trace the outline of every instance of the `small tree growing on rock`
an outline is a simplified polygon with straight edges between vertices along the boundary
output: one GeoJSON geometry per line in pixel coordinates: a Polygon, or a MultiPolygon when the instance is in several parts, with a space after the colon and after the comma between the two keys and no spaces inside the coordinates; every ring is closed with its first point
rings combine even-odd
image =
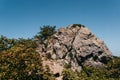
{"type": "Polygon", "coordinates": [[[41,39],[43,41],[50,38],[56,31],[56,29],[55,31],[56,26],[45,25],[42,27],[40,27],[40,31],[37,36],[37,37],[41,37],[38,39],[41,39]]]}

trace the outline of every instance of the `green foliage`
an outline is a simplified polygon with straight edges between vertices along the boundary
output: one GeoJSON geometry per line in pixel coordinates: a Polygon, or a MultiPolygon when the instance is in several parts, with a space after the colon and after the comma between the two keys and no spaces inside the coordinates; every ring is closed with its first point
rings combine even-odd
{"type": "Polygon", "coordinates": [[[86,27],[84,25],[80,24],[73,24],[73,27],[79,26],[80,27],[86,27]]]}
{"type": "MultiPolygon", "coordinates": [[[[35,43],[37,42],[32,39],[25,39],[21,38],[17,40],[15,39],[8,39],[8,38],[4,36],[0,36],[0,80],[55,80],[55,76],[50,72],[49,66],[46,66],[46,67],[45,71],[42,65],[42,61],[39,53],[36,52],[37,44],[35,43]]],[[[102,57],[102,61],[100,61],[105,63],[105,67],[101,68],[97,68],[89,66],[87,66],[83,65],[84,69],[81,71],[80,72],[76,71],[75,72],[71,70],[71,62],[68,62],[70,63],[64,65],[65,70],[64,68],[62,75],[63,76],[63,80],[120,80],[120,57],[114,57],[111,60],[105,57],[102,57]],[[89,77],[87,73],[87,71],[89,73],[89,77]]],[[[51,26],[47,25],[40,28],[40,31],[38,35],[36,35],[36,38],[43,41],[47,39],[51,38],[52,35],[56,32],[55,30],[55,26],[51,26]]],[[[72,56],[74,56],[71,52],[67,55],[72,59],[75,58],[72,56]]],[[[47,54],[47,58],[50,59],[51,59],[51,54],[47,54]]],[[[74,26],[80,26],[78,27],[84,26],[80,24],[74,24],[74,26]]],[[[49,46],[48,45],[47,43],[43,43],[45,44],[45,47],[49,46]]]]}
{"type": "Polygon", "coordinates": [[[35,51],[34,47],[33,47],[35,43],[29,40],[21,39],[15,44],[15,45],[10,48],[6,50],[3,50],[0,54],[0,80],[10,80],[8,79],[17,80],[25,80],[26,78],[30,80],[33,80],[39,78],[39,77],[42,72],[42,67],[40,55],[37,53],[35,51]]]}
{"type": "Polygon", "coordinates": [[[14,39],[8,39],[8,38],[4,36],[0,36],[0,50],[4,50],[9,48],[13,46],[14,45],[16,40],[14,39]]]}
{"type": "Polygon", "coordinates": [[[47,72],[46,70],[45,72],[42,66],[42,61],[39,53],[36,52],[36,46],[37,48],[36,42],[31,39],[24,39],[20,38],[19,40],[16,40],[15,44],[9,48],[6,49],[1,51],[0,54],[0,80],[54,80],[54,78],[51,73],[50,73],[47,68],[47,72]]]}
{"type": "Polygon", "coordinates": [[[63,77],[63,80],[77,80],[77,76],[76,76],[75,72],[70,69],[64,69],[62,73],[63,77]]]}
{"type": "Polygon", "coordinates": [[[50,38],[56,31],[55,30],[56,26],[44,25],[46,26],[40,27],[40,31],[38,35],[35,37],[37,37],[43,41],[50,38]]]}
{"type": "Polygon", "coordinates": [[[71,68],[71,62],[67,63],[65,63],[64,68],[71,68]]]}
{"type": "Polygon", "coordinates": [[[72,59],[73,59],[73,53],[71,52],[67,55],[72,59]]]}
{"type": "Polygon", "coordinates": [[[43,73],[43,80],[55,80],[55,79],[54,75],[50,73],[50,69],[48,65],[46,65],[45,68],[46,69],[43,73]]]}
{"type": "Polygon", "coordinates": [[[51,54],[49,53],[47,53],[46,56],[48,59],[51,59],[51,54]]]}
{"type": "Polygon", "coordinates": [[[85,72],[84,70],[83,70],[79,72],[75,71],[75,72],[70,69],[71,68],[66,68],[63,72],[63,80],[120,80],[120,57],[115,57],[109,61],[105,66],[106,67],[97,68],[89,66],[84,66],[86,65],[83,66],[85,70],[86,70],[85,72]],[[86,72],[87,71],[89,73],[89,77],[86,73],[86,72]]]}
{"type": "Polygon", "coordinates": [[[120,57],[114,57],[113,60],[109,61],[108,65],[107,63],[107,68],[109,72],[108,78],[109,77],[116,78],[120,78],[120,57]]]}

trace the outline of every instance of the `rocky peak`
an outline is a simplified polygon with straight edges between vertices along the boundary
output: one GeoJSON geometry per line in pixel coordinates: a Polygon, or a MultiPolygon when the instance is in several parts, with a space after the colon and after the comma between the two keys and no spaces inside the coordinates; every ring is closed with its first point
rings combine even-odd
{"type": "Polygon", "coordinates": [[[84,26],[79,24],[73,24],[71,25],[70,25],[66,28],[60,28],[52,37],[52,38],[46,41],[45,44],[40,44],[38,49],[43,58],[43,64],[49,66],[51,71],[54,73],[58,72],[57,73],[61,74],[63,69],[66,68],[70,68],[74,71],[76,71],[77,69],[78,72],[82,70],[80,69],[83,69],[83,64],[84,64],[97,67],[98,66],[104,66],[107,60],[107,58],[112,58],[112,54],[111,53],[103,41],[98,38],[89,30],[84,26]],[[49,58],[48,60],[44,59],[45,57],[49,58]],[[57,71],[56,68],[60,68],[60,70],[57,69],[57,71]],[[57,65],[56,67],[55,69],[55,65],[57,65]]]}

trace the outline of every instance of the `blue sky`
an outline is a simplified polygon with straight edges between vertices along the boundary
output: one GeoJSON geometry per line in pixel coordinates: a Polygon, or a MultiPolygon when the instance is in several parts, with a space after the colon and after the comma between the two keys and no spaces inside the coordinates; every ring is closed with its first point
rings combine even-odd
{"type": "Polygon", "coordinates": [[[0,35],[3,35],[8,37],[9,38],[19,38],[21,37],[25,38],[32,37],[39,32],[39,27],[45,25],[56,25],[58,29],[59,28],[62,27],[66,27],[67,25],[75,23],[79,23],[84,25],[88,27],[93,33],[104,41],[112,52],[113,52],[114,55],[116,55],[120,56],[120,42],[119,44],[120,38],[120,14],[120,0],[0,0],[0,35]]]}

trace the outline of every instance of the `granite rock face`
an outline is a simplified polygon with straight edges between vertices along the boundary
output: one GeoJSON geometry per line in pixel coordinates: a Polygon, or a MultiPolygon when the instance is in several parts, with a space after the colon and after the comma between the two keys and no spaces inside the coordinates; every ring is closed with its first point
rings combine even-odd
{"type": "MultiPolygon", "coordinates": [[[[83,67],[82,64],[84,64],[97,67],[98,66],[103,66],[106,62],[107,58],[112,58],[112,54],[111,53],[103,41],[98,38],[90,31],[85,27],[81,25],[77,24],[73,24],[71,25],[70,25],[66,28],[61,28],[53,35],[51,39],[45,41],[45,44],[39,44],[39,51],[43,57],[46,57],[46,55],[49,55],[51,60],[55,62],[61,66],[66,67],[64,66],[70,65],[70,67],[73,71],[78,70],[76,71],[81,71],[82,67],[83,67]],[[45,45],[46,43],[47,45],[47,46],[45,45]]],[[[51,66],[55,66],[53,65],[48,65],[51,66]]],[[[54,70],[53,71],[54,73],[54,70]]],[[[59,74],[59,71],[58,72],[59,74]]]]}

